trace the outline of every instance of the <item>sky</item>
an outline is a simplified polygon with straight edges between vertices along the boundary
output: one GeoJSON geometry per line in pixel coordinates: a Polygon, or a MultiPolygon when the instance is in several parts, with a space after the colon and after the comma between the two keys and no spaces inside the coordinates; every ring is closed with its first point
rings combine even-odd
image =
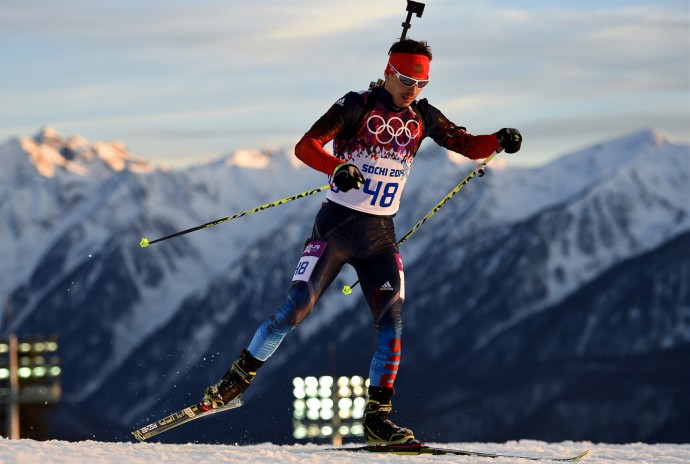
{"type": "MultiPolygon", "coordinates": [[[[157,164],[183,166],[226,155],[238,149],[278,149],[292,146],[336,100],[351,90],[362,90],[383,75],[389,46],[401,36],[406,4],[404,0],[221,0],[117,0],[0,0],[0,142],[17,135],[34,135],[43,126],[51,126],[64,136],[79,134],[93,141],[123,141],[132,152],[157,164]]],[[[420,95],[472,134],[492,133],[503,127],[517,127],[524,136],[523,150],[509,159],[513,164],[539,165],[580,148],[646,128],[661,129],[683,144],[690,140],[690,3],[686,0],[578,0],[541,1],[479,0],[427,0],[422,18],[413,17],[408,37],[428,41],[434,54],[430,74],[431,82],[420,95]]]]}

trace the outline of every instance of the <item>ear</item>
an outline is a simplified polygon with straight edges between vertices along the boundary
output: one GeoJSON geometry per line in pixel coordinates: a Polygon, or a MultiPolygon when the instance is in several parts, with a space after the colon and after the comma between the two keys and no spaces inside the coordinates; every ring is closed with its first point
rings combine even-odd
{"type": "Polygon", "coordinates": [[[384,88],[388,90],[389,88],[389,84],[390,80],[393,76],[391,74],[385,73],[384,74],[384,88]]]}

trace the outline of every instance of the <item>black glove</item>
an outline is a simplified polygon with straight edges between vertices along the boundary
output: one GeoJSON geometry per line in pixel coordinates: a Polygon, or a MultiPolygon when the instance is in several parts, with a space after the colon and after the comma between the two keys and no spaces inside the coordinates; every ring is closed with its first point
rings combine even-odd
{"type": "Polygon", "coordinates": [[[333,182],[338,189],[343,192],[347,192],[353,188],[359,189],[364,181],[361,171],[353,164],[339,164],[333,172],[333,182]]]}
{"type": "Polygon", "coordinates": [[[504,128],[499,131],[496,134],[497,139],[500,146],[508,153],[515,153],[520,150],[522,141],[522,137],[520,133],[517,129],[511,128],[504,128]]]}

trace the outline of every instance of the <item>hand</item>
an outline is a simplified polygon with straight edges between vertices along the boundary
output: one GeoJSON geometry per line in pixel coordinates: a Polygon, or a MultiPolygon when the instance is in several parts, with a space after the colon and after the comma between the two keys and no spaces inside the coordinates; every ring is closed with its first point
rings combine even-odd
{"type": "Polygon", "coordinates": [[[522,141],[522,137],[520,133],[517,129],[511,128],[504,128],[499,131],[496,134],[497,139],[500,146],[508,153],[515,153],[520,150],[522,141]]]}
{"type": "Polygon", "coordinates": [[[343,192],[347,192],[353,188],[359,189],[364,181],[361,171],[353,164],[344,164],[337,165],[333,173],[333,182],[338,189],[343,192]]]}

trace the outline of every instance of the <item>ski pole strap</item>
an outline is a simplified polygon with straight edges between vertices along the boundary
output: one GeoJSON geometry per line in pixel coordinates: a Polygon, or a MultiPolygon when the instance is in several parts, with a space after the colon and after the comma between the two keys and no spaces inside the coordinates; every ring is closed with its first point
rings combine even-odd
{"type": "Polygon", "coordinates": [[[232,220],[277,206],[327,190],[331,188],[330,184],[293,195],[247,210],[219,219],[191,228],[166,236],[150,241],[145,237],[141,239],[140,246],[145,248],[152,244],[183,235],[199,230],[218,225],[232,220]]]}
{"type": "MultiPolygon", "coordinates": [[[[486,166],[499,152],[495,152],[479,164],[475,168],[470,174],[466,177],[452,190],[428,213],[416,224],[397,242],[397,246],[399,246],[407,240],[430,218],[450,200],[455,195],[474,177],[478,174],[482,176],[486,166]]],[[[355,283],[350,286],[344,286],[341,292],[345,295],[349,295],[352,291],[352,289],[358,285],[359,281],[358,279],[355,283]]]]}

